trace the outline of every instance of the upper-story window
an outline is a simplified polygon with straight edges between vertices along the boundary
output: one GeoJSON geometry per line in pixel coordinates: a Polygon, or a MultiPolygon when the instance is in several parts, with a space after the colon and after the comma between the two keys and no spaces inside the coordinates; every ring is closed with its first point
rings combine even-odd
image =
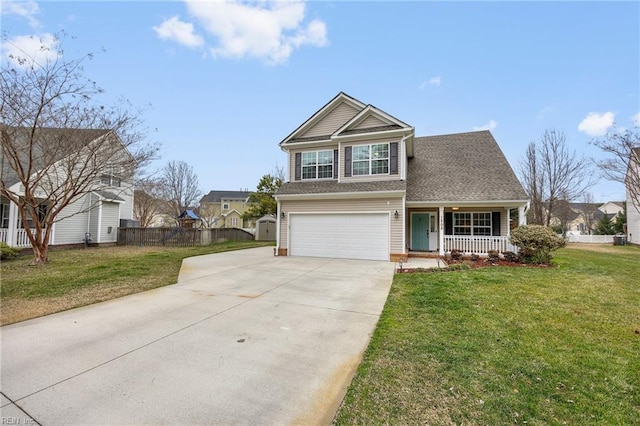
{"type": "Polygon", "coordinates": [[[101,184],[114,187],[120,187],[121,185],[121,180],[120,178],[113,175],[108,174],[105,174],[101,175],[101,184]]]}
{"type": "Polygon", "coordinates": [[[333,150],[326,150],[328,151],[306,152],[302,152],[302,179],[324,179],[333,178],[333,150]]]}
{"type": "Polygon", "coordinates": [[[229,203],[226,203],[226,202],[222,204],[222,209],[224,210],[228,210],[229,208],[229,203]]]}
{"type": "Polygon", "coordinates": [[[355,176],[364,175],[389,174],[389,143],[382,143],[380,144],[362,145],[354,146],[352,155],[353,175],[355,176]]]}

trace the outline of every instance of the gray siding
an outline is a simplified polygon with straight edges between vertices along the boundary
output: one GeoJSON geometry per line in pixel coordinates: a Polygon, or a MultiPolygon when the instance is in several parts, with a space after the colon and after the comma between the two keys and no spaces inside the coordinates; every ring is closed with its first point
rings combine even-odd
{"type": "Polygon", "coordinates": [[[376,116],[370,115],[364,120],[356,126],[355,125],[355,129],[365,129],[375,127],[384,126],[388,124],[390,123],[388,123],[383,121],[377,117],[376,116]]]}
{"type": "Polygon", "coordinates": [[[60,213],[59,218],[64,218],[55,224],[55,233],[52,245],[82,243],[87,229],[88,218],[90,213],[86,211],[89,207],[90,195],[86,195],[69,205],[60,213]]]}
{"type": "Polygon", "coordinates": [[[633,203],[630,194],[627,197],[627,232],[628,242],[633,244],[640,245],[640,213],[635,207],[633,203]]]}
{"type": "Polygon", "coordinates": [[[102,207],[101,211],[102,215],[100,238],[100,243],[111,242],[117,242],[117,229],[119,225],[119,210],[120,206],[118,203],[108,202],[102,202],[102,207]],[[109,234],[109,227],[111,227],[111,231],[109,234]]]}
{"type": "MultiPolygon", "coordinates": [[[[402,219],[403,211],[402,198],[385,198],[381,199],[354,199],[332,200],[309,200],[281,201],[281,210],[287,213],[338,213],[389,212],[390,216],[390,253],[403,253],[403,223],[402,219]],[[393,216],[397,209],[401,216],[397,219],[393,216]]],[[[280,248],[287,248],[287,243],[289,223],[287,219],[281,221],[280,248]]]]}
{"type": "Polygon", "coordinates": [[[303,134],[298,137],[310,137],[328,135],[333,133],[357,114],[359,110],[343,102],[330,111],[327,115],[303,134]]]}

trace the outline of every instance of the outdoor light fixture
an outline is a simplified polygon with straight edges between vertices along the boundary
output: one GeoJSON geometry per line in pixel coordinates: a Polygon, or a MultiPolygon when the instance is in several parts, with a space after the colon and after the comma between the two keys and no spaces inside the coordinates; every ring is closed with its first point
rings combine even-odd
{"type": "Polygon", "coordinates": [[[285,213],[283,210],[281,213],[281,218],[284,219],[285,217],[285,213]]]}
{"type": "Polygon", "coordinates": [[[452,210],[456,211],[459,210],[459,207],[452,207],[452,210]]]}
{"type": "Polygon", "coordinates": [[[397,220],[399,217],[399,213],[397,209],[394,214],[394,216],[397,220]]]}

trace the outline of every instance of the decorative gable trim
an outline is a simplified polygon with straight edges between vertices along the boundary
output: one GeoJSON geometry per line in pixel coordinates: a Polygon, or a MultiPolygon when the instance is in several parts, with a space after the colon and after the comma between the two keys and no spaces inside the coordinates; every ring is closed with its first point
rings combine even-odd
{"type": "Polygon", "coordinates": [[[287,145],[294,139],[300,138],[314,126],[316,125],[332,111],[343,103],[345,103],[357,110],[362,110],[365,106],[365,104],[350,96],[341,91],[340,93],[331,100],[302,124],[290,134],[282,141],[280,142],[280,146],[287,145]]]}
{"type": "Polygon", "coordinates": [[[350,131],[358,130],[358,133],[366,133],[367,127],[361,127],[363,124],[368,123],[372,124],[376,122],[381,124],[369,128],[373,131],[388,130],[409,130],[413,131],[413,127],[377,108],[372,105],[368,105],[349,121],[333,133],[334,138],[343,136],[350,131]]]}

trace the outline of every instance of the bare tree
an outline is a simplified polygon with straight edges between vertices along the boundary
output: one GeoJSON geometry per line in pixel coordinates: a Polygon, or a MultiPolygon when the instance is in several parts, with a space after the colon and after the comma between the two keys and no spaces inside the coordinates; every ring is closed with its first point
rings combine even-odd
{"type": "Polygon", "coordinates": [[[216,225],[218,218],[216,207],[213,204],[205,203],[200,205],[197,212],[201,220],[202,226],[205,228],[212,228],[216,225]]]}
{"type": "Polygon", "coordinates": [[[531,202],[527,222],[531,224],[544,224],[544,200],[543,189],[544,183],[535,142],[532,142],[528,145],[524,160],[520,162],[520,170],[522,182],[530,198],[531,202]]]}
{"type": "MultiPolygon", "coordinates": [[[[533,208],[543,210],[542,223],[549,227],[555,206],[559,200],[571,201],[576,199],[594,185],[595,181],[591,172],[588,159],[584,157],[578,157],[575,151],[570,152],[566,146],[566,138],[564,133],[553,130],[546,130],[541,137],[539,145],[534,142],[530,143],[524,161],[521,165],[521,173],[525,188],[532,199],[532,203],[539,203],[533,208]],[[542,209],[540,205],[547,208],[542,209]]],[[[539,216],[534,219],[540,220],[539,216]]]]}
{"type": "Polygon", "coordinates": [[[141,227],[149,227],[154,221],[163,208],[162,187],[160,183],[157,179],[149,178],[138,179],[135,185],[133,211],[134,215],[139,222],[141,227]]]}
{"type": "Polygon", "coordinates": [[[169,161],[161,171],[160,181],[162,186],[163,199],[167,202],[167,214],[176,218],[185,210],[196,205],[196,203],[201,194],[199,187],[199,180],[192,167],[184,161],[169,161]]]}
{"type": "Polygon", "coordinates": [[[602,173],[605,178],[614,181],[622,183],[626,186],[628,197],[637,211],[640,212],[640,127],[636,126],[632,129],[628,129],[623,131],[614,126],[610,130],[605,137],[593,140],[592,143],[607,154],[608,158],[596,162],[602,173]]]}
{"type": "MultiPolygon", "coordinates": [[[[80,212],[76,209],[64,209],[77,201],[83,211],[96,207],[87,201],[87,194],[104,187],[106,178],[130,181],[136,169],[151,160],[157,154],[157,145],[144,143],[144,136],[140,130],[140,111],[131,111],[131,107],[125,103],[111,107],[97,104],[98,98],[103,90],[83,74],[83,63],[93,57],[90,53],[77,59],[66,59],[60,50],[44,63],[39,63],[25,53],[23,57],[11,56],[3,63],[0,75],[0,125],[2,146],[1,155],[1,194],[17,206],[22,225],[33,249],[34,261],[39,264],[48,262],[48,246],[53,223],[80,212]]],[[[1,38],[8,42],[6,35],[1,38]]]]}
{"type": "Polygon", "coordinates": [[[594,200],[593,196],[591,192],[585,192],[583,195],[583,207],[582,211],[583,215],[585,228],[588,235],[592,234],[596,222],[595,217],[597,209],[597,206],[594,200]]]}

